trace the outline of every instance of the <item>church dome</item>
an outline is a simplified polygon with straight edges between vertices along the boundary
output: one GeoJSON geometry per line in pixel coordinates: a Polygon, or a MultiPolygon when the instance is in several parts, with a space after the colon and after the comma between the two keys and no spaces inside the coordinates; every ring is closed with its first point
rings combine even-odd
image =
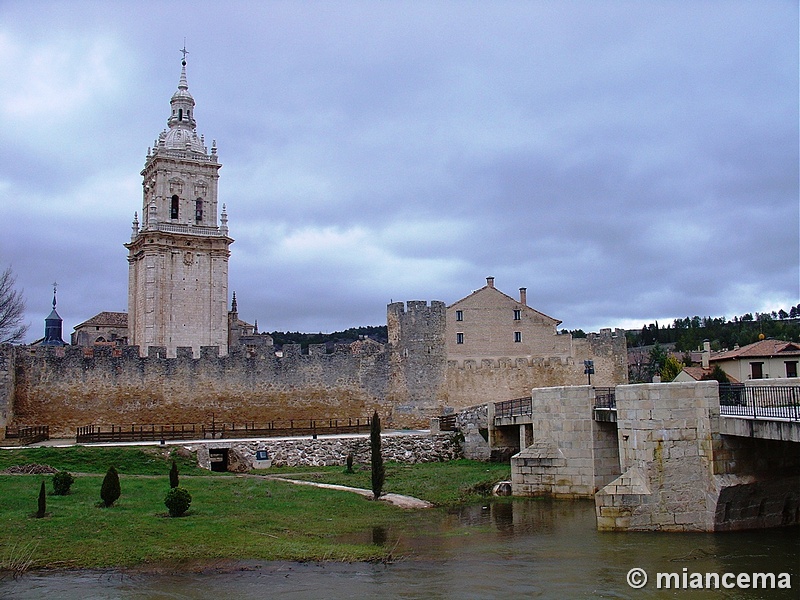
{"type": "Polygon", "coordinates": [[[173,127],[167,131],[164,140],[164,147],[168,150],[190,151],[205,154],[205,148],[201,140],[195,131],[179,127],[173,127]]]}

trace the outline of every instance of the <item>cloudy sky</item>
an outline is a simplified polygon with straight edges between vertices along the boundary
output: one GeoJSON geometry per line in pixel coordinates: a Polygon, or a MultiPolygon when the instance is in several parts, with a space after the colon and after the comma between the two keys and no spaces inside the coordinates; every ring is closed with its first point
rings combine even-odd
{"type": "Polygon", "coordinates": [[[352,326],[384,324],[389,301],[434,299],[452,303],[495,278],[497,287],[512,296],[527,286],[529,305],[564,322],[562,327],[595,330],[695,315],[725,316],[790,307],[800,301],[800,224],[798,194],[798,4],[789,0],[728,1],[308,2],[60,2],[3,0],[0,11],[0,269],[11,265],[27,301],[30,340],[41,337],[55,279],[66,338],[75,325],[103,310],[127,311],[127,250],[134,211],[141,211],[141,172],[148,147],[166,125],[185,38],[189,88],[196,101],[198,132],[217,142],[221,164],[220,202],[227,204],[232,244],[229,289],[238,295],[240,316],[266,330],[332,331],[352,326]]]}

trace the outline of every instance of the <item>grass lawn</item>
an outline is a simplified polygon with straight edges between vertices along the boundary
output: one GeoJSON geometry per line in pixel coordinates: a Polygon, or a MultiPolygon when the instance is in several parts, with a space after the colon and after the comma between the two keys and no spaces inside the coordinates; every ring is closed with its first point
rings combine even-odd
{"type": "MultiPolygon", "coordinates": [[[[74,447],[0,451],[0,469],[15,464],[39,463],[79,473],[68,496],[47,495],[47,518],[33,519],[41,480],[52,491],[51,475],[0,475],[0,569],[56,567],[116,567],[189,560],[246,559],[279,560],[382,560],[391,557],[391,548],[365,543],[346,543],[341,540],[376,527],[396,527],[425,523],[427,511],[408,511],[345,492],[296,485],[250,476],[213,475],[198,469],[190,458],[179,460],[180,486],[188,489],[194,499],[186,517],[168,518],[164,497],[169,488],[168,473],[172,458],[163,449],[74,447]],[[122,496],[112,508],[98,508],[102,475],[112,463],[120,473],[122,496]]],[[[484,489],[488,482],[508,478],[508,466],[462,461],[413,465],[387,464],[386,491],[413,495],[443,505],[476,498],[474,491],[484,489]]],[[[298,469],[272,469],[268,472],[370,489],[368,470],[346,475],[340,466],[297,475],[298,469]]]]}
{"type": "MultiPolygon", "coordinates": [[[[510,479],[510,468],[508,464],[489,463],[467,460],[457,460],[444,463],[422,463],[413,465],[397,463],[386,463],[386,478],[383,491],[407,495],[427,500],[437,505],[443,506],[462,503],[481,495],[490,494],[492,485],[498,481],[510,479]]],[[[289,476],[294,479],[299,479],[371,489],[371,472],[368,466],[353,465],[354,473],[346,473],[342,467],[306,468],[301,469],[288,467],[270,469],[256,472],[280,476],[289,476]]]]}

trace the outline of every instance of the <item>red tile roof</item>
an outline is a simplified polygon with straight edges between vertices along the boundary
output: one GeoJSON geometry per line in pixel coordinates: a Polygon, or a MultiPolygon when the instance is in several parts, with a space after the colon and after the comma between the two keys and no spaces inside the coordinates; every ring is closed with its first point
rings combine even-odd
{"type": "Polygon", "coordinates": [[[731,351],[712,354],[709,361],[732,360],[746,358],[762,358],[786,356],[800,356],[800,344],[786,341],[768,339],[756,342],[731,351]]]}

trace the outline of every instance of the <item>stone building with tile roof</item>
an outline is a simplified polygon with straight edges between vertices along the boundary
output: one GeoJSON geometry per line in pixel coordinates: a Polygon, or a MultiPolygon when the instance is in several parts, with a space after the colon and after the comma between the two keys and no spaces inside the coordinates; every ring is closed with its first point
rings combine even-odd
{"type": "Polygon", "coordinates": [[[71,336],[71,345],[88,346],[111,343],[115,345],[128,345],[128,315],[124,312],[115,312],[103,311],[76,326],[71,336]]]}
{"type": "Polygon", "coordinates": [[[730,376],[742,382],[753,379],[784,378],[798,378],[798,362],[800,362],[800,344],[781,340],[766,339],[729,351],[725,351],[713,354],[710,358],[710,366],[718,365],[730,376]]]}

